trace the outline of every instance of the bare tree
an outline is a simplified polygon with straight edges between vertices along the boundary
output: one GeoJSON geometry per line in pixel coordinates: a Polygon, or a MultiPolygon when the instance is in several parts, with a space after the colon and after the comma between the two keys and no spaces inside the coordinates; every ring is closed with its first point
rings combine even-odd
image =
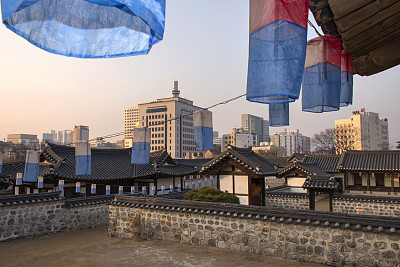
{"type": "Polygon", "coordinates": [[[335,129],[333,128],[328,128],[318,133],[314,134],[312,138],[311,139],[311,144],[313,145],[314,149],[313,153],[320,154],[335,154],[336,151],[335,146],[335,129]]]}
{"type": "Polygon", "coordinates": [[[355,149],[354,145],[359,141],[359,133],[358,128],[351,127],[343,125],[339,125],[341,126],[336,127],[335,132],[336,142],[335,144],[336,148],[336,152],[340,154],[350,149],[355,149]]]}

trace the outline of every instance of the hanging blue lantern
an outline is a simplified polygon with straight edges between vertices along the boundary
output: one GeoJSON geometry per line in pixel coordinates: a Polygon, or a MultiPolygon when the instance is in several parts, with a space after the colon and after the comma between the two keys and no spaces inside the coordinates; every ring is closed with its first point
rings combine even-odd
{"type": "Polygon", "coordinates": [[[110,195],[111,191],[111,189],[110,185],[106,185],[106,195],[110,195]]]}
{"type": "Polygon", "coordinates": [[[76,182],[76,187],[75,191],[76,193],[80,193],[81,191],[81,186],[80,182],[76,182]]]}
{"type": "Polygon", "coordinates": [[[289,103],[284,103],[286,104],[270,104],[269,107],[269,122],[271,127],[275,127],[288,126],[289,124],[289,103]]]}
{"type": "Polygon", "coordinates": [[[299,97],[306,53],[308,12],[309,0],[250,0],[250,28],[248,73],[247,84],[247,93],[246,97],[248,101],[272,104],[293,102],[299,97]]]}
{"type": "Polygon", "coordinates": [[[132,155],[131,164],[144,165],[148,164],[149,162],[150,152],[151,130],[146,127],[142,128],[134,128],[133,134],[132,155]]]}
{"type": "Polygon", "coordinates": [[[165,194],[165,186],[161,186],[161,194],[165,194]]]}
{"type": "Polygon", "coordinates": [[[203,181],[199,180],[198,187],[201,188],[202,186],[202,182],[203,181]]]}
{"type": "Polygon", "coordinates": [[[171,194],[174,190],[174,186],[172,185],[170,185],[170,192],[171,194]]]}
{"type": "Polygon", "coordinates": [[[340,101],[340,105],[341,107],[345,107],[349,105],[352,105],[353,95],[353,59],[352,55],[348,53],[344,50],[342,50],[341,53],[341,84],[340,101]]]}
{"type": "Polygon", "coordinates": [[[189,184],[187,183],[186,182],[185,188],[188,189],[190,188],[189,184]]]}
{"type": "Polygon", "coordinates": [[[24,170],[23,181],[26,182],[38,182],[39,168],[40,151],[27,150],[26,153],[25,169],[24,170]]]}
{"type": "Polygon", "coordinates": [[[338,38],[330,36],[321,36],[308,41],[307,46],[307,53],[302,86],[302,110],[308,112],[319,113],[340,110],[341,74],[341,40],[338,38]]]}
{"type": "Polygon", "coordinates": [[[181,192],[182,191],[181,184],[179,184],[178,187],[178,192],[181,192]]]}
{"type": "Polygon", "coordinates": [[[77,141],[75,145],[75,156],[76,166],[75,170],[76,175],[91,175],[91,150],[88,142],[86,141],[77,141]]]}
{"type": "Polygon", "coordinates": [[[165,23],[165,0],[59,0],[55,1],[41,0],[1,0],[2,21],[7,27],[33,44],[49,52],[67,56],[83,58],[104,58],[137,55],[147,54],[154,45],[163,39],[165,23]]]}
{"type": "Polygon", "coordinates": [[[96,194],[96,184],[92,184],[91,187],[91,194],[96,194]]]}
{"type": "Polygon", "coordinates": [[[119,186],[118,194],[121,195],[123,195],[124,191],[123,190],[123,186],[119,186]]]}
{"type": "Polygon", "coordinates": [[[214,180],[214,176],[211,176],[210,179],[211,184],[213,185],[214,180]]]}
{"type": "Polygon", "coordinates": [[[40,176],[39,178],[38,176],[38,187],[39,189],[43,188],[43,184],[44,178],[40,176]]]}
{"type": "Polygon", "coordinates": [[[142,193],[143,195],[147,195],[147,191],[146,186],[143,186],[142,189],[142,193]]]}
{"type": "Polygon", "coordinates": [[[135,186],[131,186],[131,193],[132,195],[135,194],[135,186]]]}
{"type": "Polygon", "coordinates": [[[64,180],[59,180],[58,189],[60,191],[64,190],[64,180]]]}
{"type": "Polygon", "coordinates": [[[155,195],[156,193],[156,187],[154,186],[152,186],[152,195],[155,195]]]}
{"type": "Polygon", "coordinates": [[[194,181],[192,183],[192,189],[195,189],[196,187],[196,185],[194,181]]]}
{"type": "Polygon", "coordinates": [[[207,187],[208,182],[206,177],[204,181],[204,186],[207,187]]]}
{"type": "Polygon", "coordinates": [[[22,185],[23,179],[23,174],[21,173],[17,173],[16,176],[16,185],[18,186],[22,185]]]}
{"type": "Polygon", "coordinates": [[[212,112],[207,110],[199,110],[195,112],[194,111],[193,115],[194,137],[196,145],[196,147],[198,151],[203,151],[208,150],[213,148],[213,131],[212,116],[212,112]]]}

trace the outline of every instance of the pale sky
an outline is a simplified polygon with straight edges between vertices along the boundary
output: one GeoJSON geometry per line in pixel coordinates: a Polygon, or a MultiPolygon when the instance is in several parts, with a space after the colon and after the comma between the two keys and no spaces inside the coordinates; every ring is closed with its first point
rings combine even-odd
{"type": "MultiPolygon", "coordinates": [[[[51,129],[60,130],[73,129],[74,125],[89,125],[91,138],[124,131],[124,107],[134,106],[140,103],[170,96],[174,80],[178,80],[182,97],[193,100],[195,105],[205,107],[242,94],[246,92],[248,45],[248,0],[167,0],[165,39],[154,46],[148,55],[109,59],[80,59],[51,54],[34,46],[8,29],[2,24],[0,28],[0,75],[1,79],[0,130],[0,141],[11,133],[24,133],[37,134],[40,139],[43,133],[51,129]]],[[[334,112],[315,114],[301,111],[301,98],[290,106],[290,128],[299,129],[301,133],[310,137],[315,133],[328,128],[333,128],[335,119],[349,118],[353,110],[359,110],[364,107],[367,111],[378,112],[381,118],[388,118],[390,143],[393,144],[400,139],[400,110],[398,102],[399,93],[400,66],[369,77],[355,76],[353,105],[334,112]]],[[[252,103],[242,99],[213,109],[214,129],[219,131],[220,135],[231,132],[233,127],[241,127],[241,114],[248,113],[268,119],[268,105],[252,103]]],[[[283,129],[270,127],[270,135],[283,129]]],[[[316,36],[313,29],[309,28],[309,39],[316,36]]],[[[311,14],[310,19],[315,23],[311,14]]]]}

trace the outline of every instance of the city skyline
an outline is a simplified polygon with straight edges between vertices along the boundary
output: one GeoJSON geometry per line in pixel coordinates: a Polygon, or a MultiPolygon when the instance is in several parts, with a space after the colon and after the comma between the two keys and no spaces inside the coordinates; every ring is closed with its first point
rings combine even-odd
{"type": "MultiPolygon", "coordinates": [[[[179,80],[181,97],[193,100],[196,106],[206,107],[225,100],[245,93],[246,89],[248,47],[248,1],[191,1],[175,0],[167,3],[165,38],[146,56],[95,60],[70,58],[48,53],[34,46],[5,28],[5,26],[0,27],[1,48],[2,98],[0,126],[0,137],[2,141],[8,134],[17,133],[39,134],[50,129],[64,130],[70,129],[75,125],[89,125],[91,139],[109,134],[124,131],[124,108],[161,98],[170,96],[174,80],[179,80]],[[228,5],[230,12],[225,12],[228,5]]],[[[399,66],[369,77],[354,76],[354,100],[353,105],[334,112],[319,114],[301,112],[301,98],[290,106],[290,125],[284,128],[299,129],[307,137],[327,128],[334,128],[334,120],[351,117],[352,111],[364,108],[368,111],[380,113],[380,118],[387,118],[389,122],[389,136],[391,146],[400,139],[399,127],[396,123],[400,118],[397,106],[397,92],[396,79],[400,72],[399,66]]],[[[268,106],[248,102],[242,98],[233,102],[212,109],[214,116],[214,129],[221,135],[241,126],[240,114],[250,114],[268,119],[268,106]]],[[[276,128],[270,127],[270,135],[283,131],[282,127],[276,128]]],[[[309,39],[316,36],[312,28],[308,28],[309,39]]],[[[315,24],[313,17],[309,19],[315,24]]]]}

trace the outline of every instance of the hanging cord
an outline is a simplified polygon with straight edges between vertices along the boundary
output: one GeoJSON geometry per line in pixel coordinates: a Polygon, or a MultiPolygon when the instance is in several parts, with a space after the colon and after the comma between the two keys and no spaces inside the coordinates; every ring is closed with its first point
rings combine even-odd
{"type": "MultiPolygon", "coordinates": [[[[120,132],[103,136],[88,140],[88,142],[91,142],[104,139],[116,137],[129,133],[133,132],[135,130],[133,129],[126,132],[120,132]]],[[[220,105],[223,105],[236,100],[244,96],[246,96],[246,94],[243,94],[227,100],[226,100],[210,106],[206,108],[202,108],[201,110],[207,110],[216,107],[220,105]]],[[[194,112],[189,113],[178,117],[174,117],[161,122],[156,123],[150,126],[156,126],[166,124],[167,122],[177,120],[185,117],[190,116],[194,114],[194,112]]],[[[64,144],[67,145],[73,145],[76,143],[70,143],[68,144],[64,144]]],[[[139,121],[139,123],[143,122],[144,121],[139,121]]]]}
{"type": "Polygon", "coordinates": [[[320,37],[322,36],[317,29],[309,19],[308,22],[308,23],[315,31],[320,37]]]}

